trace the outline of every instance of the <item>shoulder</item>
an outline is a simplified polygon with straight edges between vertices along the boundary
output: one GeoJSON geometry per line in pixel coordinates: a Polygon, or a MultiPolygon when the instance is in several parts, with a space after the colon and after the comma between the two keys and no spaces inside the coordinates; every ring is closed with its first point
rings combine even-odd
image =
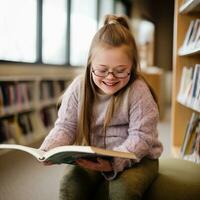
{"type": "Polygon", "coordinates": [[[155,104],[155,101],[151,91],[149,87],[146,82],[141,78],[136,79],[130,86],[129,91],[129,100],[132,102],[136,102],[134,103],[140,102],[146,104],[155,104]]]}
{"type": "Polygon", "coordinates": [[[132,111],[139,111],[144,114],[143,115],[143,116],[146,115],[146,117],[153,116],[157,118],[158,120],[159,116],[159,112],[158,105],[154,97],[153,96],[151,91],[149,87],[145,81],[141,78],[140,78],[136,80],[131,84],[129,92],[129,105],[132,111]]]}
{"type": "Polygon", "coordinates": [[[143,95],[147,94],[143,92],[145,92],[149,93],[150,91],[149,87],[145,81],[141,78],[136,79],[130,86],[130,89],[129,89],[131,93],[138,94],[138,95],[142,95],[143,93],[143,95]]]}

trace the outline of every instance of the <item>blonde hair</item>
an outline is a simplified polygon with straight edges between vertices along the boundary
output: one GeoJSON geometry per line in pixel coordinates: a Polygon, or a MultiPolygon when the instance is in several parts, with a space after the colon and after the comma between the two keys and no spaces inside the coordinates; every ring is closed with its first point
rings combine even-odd
{"type": "Polygon", "coordinates": [[[111,100],[108,106],[102,130],[102,134],[104,135],[104,145],[105,143],[106,130],[111,120],[116,108],[117,108],[121,101],[120,97],[126,90],[131,83],[138,78],[138,67],[139,69],[138,55],[135,41],[130,29],[127,18],[123,16],[107,15],[105,18],[103,27],[96,33],[93,39],[90,47],[86,70],[84,79],[82,84],[81,95],[81,101],[80,105],[81,105],[79,116],[78,125],[78,131],[76,139],[76,144],[89,145],[91,144],[90,137],[91,127],[93,114],[92,106],[96,97],[96,87],[93,81],[91,73],[91,65],[94,52],[97,47],[111,48],[115,47],[119,47],[123,45],[128,46],[128,54],[132,60],[133,65],[132,65],[129,83],[119,91],[113,95],[112,94],[111,100]]]}

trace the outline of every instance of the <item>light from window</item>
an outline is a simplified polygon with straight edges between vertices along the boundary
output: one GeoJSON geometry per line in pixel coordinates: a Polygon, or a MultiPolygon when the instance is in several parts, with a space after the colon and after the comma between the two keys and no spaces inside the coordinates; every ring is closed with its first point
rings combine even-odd
{"type": "Polygon", "coordinates": [[[37,0],[1,0],[0,3],[0,60],[16,61],[23,62],[34,62],[37,60],[36,45],[36,35],[37,33],[36,29],[37,11],[37,0]]]}
{"type": "Polygon", "coordinates": [[[126,15],[126,9],[123,3],[119,1],[118,0],[115,4],[115,13],[121,15],[126,15]]]}
{"type": "Polygon", "coordinates": [[[54,64],[66,64],[67,62],[67,8],[67,0],[43,0],[43,24],[42,31],[43,29],[42,40],[42,59],[43,63],[54,64]]]}
{"type": "Polygon", "coordinates": [[[91,41],[97,29],[97,21],[96,17],[97,13],[97,1],[95,0],[74,0],[70,2],[72,3],[71,4],[70,35],[70,64],[76,66],[78,66],[85,65],[87,58],[89,47],[91,43],[91,41]]]}
{"type": "Polygon", "coordinates": [[[104,19],[105,15],[112,14],[114,13],[114,0],[100,0],[99,16],[100,21],[99,26],[102,26],[104,19]]]}

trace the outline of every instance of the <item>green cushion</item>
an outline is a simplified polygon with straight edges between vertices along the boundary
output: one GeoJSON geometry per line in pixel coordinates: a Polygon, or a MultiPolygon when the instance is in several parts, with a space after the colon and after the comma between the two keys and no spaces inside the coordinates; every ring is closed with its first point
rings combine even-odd
{"type": "Polygon", "coordinates": [[[146,193],[144,199],[147,200],[158,200],[162,199],[169,200],[196,200],[200,198],[200,165],[191,162],[178,159],[160,159],[160,163],[159,174],[157,178],[146,193]]]}

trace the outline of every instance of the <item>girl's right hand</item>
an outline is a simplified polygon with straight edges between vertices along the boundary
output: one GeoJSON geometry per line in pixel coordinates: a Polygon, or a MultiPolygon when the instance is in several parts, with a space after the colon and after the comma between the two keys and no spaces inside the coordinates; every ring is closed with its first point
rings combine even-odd
{"type": "Polygon", "coordinates": [[[85,159],[80,159],[75,162],[80,166],[91,170],[103,172],[108,172],[113,170],[110,162],[107,160],[99,158],[97,158],[97,162],[95,162],[85,159]]]}
{"type": "Polygon", "coordinates": [[[42,163],[44,164],[42,165],[49,166],[54,164],[50,161],[43,161],[42,163]]]}

